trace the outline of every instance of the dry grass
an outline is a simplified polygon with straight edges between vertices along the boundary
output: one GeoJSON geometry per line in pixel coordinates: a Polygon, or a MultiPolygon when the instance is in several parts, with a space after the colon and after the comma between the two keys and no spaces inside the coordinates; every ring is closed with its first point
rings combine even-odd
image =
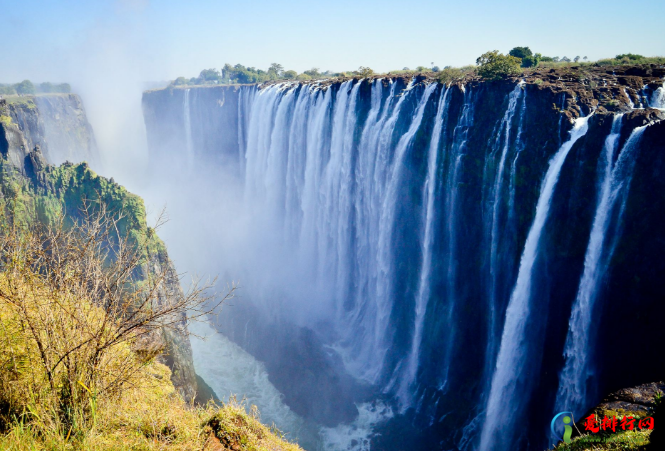
{"type": "Polygon", "coordinates": [[[279,433],[261,424],[255,407],[248,414],[244,406],[235,401],[223,406],[210,404],[204,408],[187,405],[174,388],[169,369],[156,360],[162,349],[160,337],[162,332],[182,323],[185,312],[204,314],[209,311],[209,299],[195,289],[187,294],[165,292],[166,276],[158,274],[147,280],[138,276],[148,261],[118,233],[118,219],[113,219],[102,209],[96,214],[83,216],[79,221],[65,225],[62,219],[53,226],[0,224],[0,434],[0,449],[5,450],[266,450],[296,450],[300,448],[281,439],[279,433]]]}
{"type": "Polygon", "coordinates": [[[129,389],[120,397],[108,400],[101,406],[96,423],[82,435],[68,438],[58,431],[41,429],[33,423],[15,422],[8,433],[0,437],[0,449],[9,451],[66,450],[120,450],[153,451],[161,450],[186,451],[202,450],[213,451],[229,450],[266,451],[302,451],[300,447],[284,440],[279,432],[260,423],[257,410],[251,407],[248,414],[244,405],[233,400],[228,404],[219,407],[211,403],[204,407],[196,407],[185,404],[176,392],[170,381],[170,370],[163,365],[154,362],[146,367],[142,386],[129,389]]]}

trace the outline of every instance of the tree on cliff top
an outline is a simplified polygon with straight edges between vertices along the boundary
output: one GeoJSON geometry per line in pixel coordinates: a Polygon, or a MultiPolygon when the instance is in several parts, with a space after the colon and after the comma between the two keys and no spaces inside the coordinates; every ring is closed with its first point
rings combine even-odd
{"type": "Polygon", "coordinates": [[[26,95],[35,94],[36,92],[35,86],[33,84],[30,80],[25,80],[15,86],[16,91],[19,95],[20,94],[26,95]]]}
{"type": "Polygon", "coordinates": [[[521,59],[510,55],[504,55],[498,52],[498,50],[483,53],[476,61],[476,63],[479,67],[477,73],[483,78],[489,80],[498,80],[513,75],[519,75],[521,72],[521,59]]]}
{"type": "Polygon", "coordinates": [[[521,59],[521,67],[525,68],[537,66],[543,56],[539,53],[534,54],[529,47],[514,47],[509,53],[509,55],[521,59]]]}
{"type": "Polygon", "coordinates": [[[362,77],[363,78],[367,78],[373,75],[374,71],[370,68],[368,67],[360,66],[356,73],[362,77]]]}
{"type": "Polygon", "coordinates": [[[510,49],[509,55],[518,58],[523,59],[523,58],[532,56],[533,54],[529,47],[514,47],[511,51],[510,49]]]}

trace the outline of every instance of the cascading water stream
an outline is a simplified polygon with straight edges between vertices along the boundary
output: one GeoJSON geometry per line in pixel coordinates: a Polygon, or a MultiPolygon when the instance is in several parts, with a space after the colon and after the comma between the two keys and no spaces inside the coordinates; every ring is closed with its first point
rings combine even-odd
{"type": "Polygon", "coordinates": [[[416,112],[406,133],[402,135],[395,149],[390,173],[389,182],[382,204],[382,209],[378,241],[380,277],[377,282],[377,300],[386,303],[385,307],[379,310],[383,313],[376,318],[377,328],[380,332],[378,339],[381,351],[385,353],[390,345],[385,338],[387,333],[386,329],[390,307],[392,303],[391,295],[394,276],[391,246],[397,206],[399,197],[398,189],[402,181],[402,174],[404,170],[404,159],[411,146],[413,138],[421,125],[425,109],[431,95],[436,88],[436,83],[426,86],[416,112]]]}
{"type": "MultiPolygon", "coordinates": [[[[476,94],[472,88],[464,88],[464,104],[457,124],[453,132],[451,146],[447,156],[447,162],[445,172],[447,179],[444,185],[444,202],[442,206],[445,216],[444,227],[446,250],[447,256],[445,270],[445,322],[450,325],[454,324],[453,318],[457,307],[457,263],[459,259],[457,252],[457,236],[459,223],[458,210],[459,191],[463,160],[466,156],[469,129],[473,124],[476,94]]],[[[439,383],[439,389],[443,390],[446,387],[451,367],[452,352],[456,334],[455,327],[450,326],[446,331],[443,341],[443,361],[439,383]]]]}
{"type": "Polygon", "coordinates": [[[190,89],[185,89],[184,96],[183,108],[184,114],[184,121],[186,144],[186,160],[190,168],[192,167],[194,160],[194,148],[192,134],[191,114],[190,97],[190,89]]]}
{"type": "MultiPolygon", "coordinates": [[[[577,411],[588,406],[593,394],[584,390],[595,370],[604,368],[603,355],[594,355],[593,309],[605,299],[602,288],[630,181],[630,164],[640,139],[632,134],[620,152],[616,145],[622,121],[616,117],[599,159],[597,173],[597,198],[578,174],[595,171],[584,158],[599,151],[597,127],[608,123],[580,117],[566,137],[566,111],[575,111],[565,93],[551,93],[562,114],[539,110],[543,89],[524,83],[496,88],[481,84],[443,86],[430,80],[389,78],[324,83],[285,83],[239,87],[230,114],[213,109],[197,89],[185,90],[183,102],[175,105],[180,147],[185,137],[188,162],[193,160],[194,146],[209,140],[195,134],[218,123],[197,123],[197,118],[216,115],[238,133],[239,170],[233,166],[232,194],[220,194],[224,203],[238,208],[231,234],[241,242],[225,248],[217,264],[243,281],[243,293],[251,301],[215,325],[266,363],[256,385],[244,387],[213,371],[224,362],[211,356],[217,346],[226,352],[230,344],[218,339],[206,350],[195,344],[196,359],[205,379],[223,396],[236,386],[258,400],[267,419],[282,416],[284,404],[272,404],[278,386],[293,410],[323,425],[319,445],[331,450],[368,450],[372,427],[390,437],[392,424],[378,425],[396,409],[416,426],[442,435],[457,431],[441,441],[443,449],[503,451],[537,443],[541,418],[527,419],[533,430],[518,430],[518,424],[533,412],[534,396],[557,386],[539,375],[546,371],[552,379],[559,369],[564,330],[552,331],[568,319],[552,314],[546,326],[535,302],[541,293],[550,306],[572,302],[548,286],[571,277],[580,284],[570,320],[556,409],[577,411]],[[568,239],[578,239],[578,231],[554,229],[561,221],[553,214],[596,210],[584,263],[584,274],[552,271],[571,257],[568,239]],[[302,353],[306,356],[297,362],[314,378],[293,389],[300,380],[282,365],[302,353]],[[317,415],[340,392],[338,411],[317,415]],[[576,179],[559,178],[565,163],[567,175],[575,168],[576,179]],[[270,369],[272,389],[264,387],[266,368],[270,369]],[[275,336],[275,353],[263,342],[275,336]],[[558,198],[565,192],[575,196],[568,203],[558,198]],[[552,245],[561,246],[561,253],[548,253],[552,245]],[[355,401],[360,415],[353,419],[355,401]],[[547,174],[533,172],[544,166],[547,174]]],[[[652,107],[657,105],[663,91],[642,90],[652,107]]],[[[256,374],[256,368],[234,353],[247,373],[256,374]]],[[[578,263],[585,247],[573,242],[578,263]]],[[[547,398],[544,409],[549,413],[553,399],[547,398]]],[[[647,112],[632,111],[634,118],[647,112]]]]}
{"type": "Polygon", "coordinates": [[[519,409],[519,398],[523,399],[527,396],[523,371],[528,357],[524,340],[526,327],[531,313],[531,285],[540,241],[548,216],[551,202],[563,163],[573,146],[588,131],[588,122],[590,115],[576,120],[567,140],[552,158],[542,184],[539,198],[536,207],[535,217],[527,237],[521,259],[516,283],[508,305],[502,338],[487,405],[485,419],[480,440],[480,450],[484,451],[508,449],[514,430],[514,419],[519,409]]]}
{"type": "Polygon", "coordinates": [[[593,316],[602,280],[605,275],[616,245],[618,232],[608,244],[607,231],[611,221],[620,222],[627,197],[635,160],[634,154],[642,134],[646,126],[635,128],[624,145],[617,160],[616,155],[623,114],[618,114],[614,119],[610,135],[606,139],[601,163],[602,167],[598,200],[585,256],[584,269],[571,314],[564,353],[566,363],[560,375],[560,381],[554,411],[571,411],[576,415],[582,414],[595,394],[590,388],[590,379],[593,375],[590,359],[591,342],[594,338],[593,316]],[[612,214],[618,209],[618,214],[612,214]]]}
{"type": "Polygon", "coordinates": [[[665,109],[665,87],[662,86],[657,89],[653,93],[649,103],[649,106],[653,108],[665,109]]]}
{"type": "Polygon", "coordinates": [[[489,334],[487,356],[487,365],[491,367],[495,356],[497,345],[496,341],[498,326],[497,321],[498,313],[497,290],[500,274],[499,245],[502,232],[500,227],[501,201],[504,179],[504,170],[511,142],[511,129],[519,98],[522,97],[522,108],[516,143],[519,142],[525,104],[526,95],[523,88],[524,82],[520,81],[508,97],[508,106],[500,125],[494,145],[494,151],[490,155],[493,160],[499,146],[501,136],[504,137],[503,144],[491,196],[491,218],[489,260],[490,258],[490,290],[488,299],[489,317],[489,334]]]}
{"type": "Polygon", "coordinates": [[[444,87],[440,97],[435,120],[433,132],[430,142],[428,153],[428,171],[423,190],[424,220],[425,226],[422,239],[422,261],[418,289],[416,299],[414,329],[411,348],[397,394],[402,404],[401,408],[402,412],[410,407],[412,394],[411,387],[415,379],[420,360],[419,356],[422,343],[422,336],[427,305],[430,295],[430,282],[434,236],[435,219],[436,215],[435,208],[436,195],[439,146],[444,121],[447,115],[451,90],[444,87]]]}

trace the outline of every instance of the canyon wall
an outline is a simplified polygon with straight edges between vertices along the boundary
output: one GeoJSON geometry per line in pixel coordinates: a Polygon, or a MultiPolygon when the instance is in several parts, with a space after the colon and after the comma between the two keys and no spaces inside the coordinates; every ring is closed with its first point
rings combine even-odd
{"type": "Polygon", "coordinates": [[[561,409],[581,414],[609,391],[661,378],[665,365],[648,344],[663,342],[658,320],[665,313],[663,208],[665,201],[663,67],[645,67],[535,70],[521,79],[488,82],[472,79],[446,85],[424,77],[392,77],[301,83],[173,89],[146,92],[142,98],[152,163],[188,168],[186,177],[237,177],[242,188],[241,200],[264,227],[256,238],[262,245],[244,269],[248,302],[225,311],[217,327],[266,364],[272,380],[295,412],[324,424],[350,420],[356,403],[377,399],[387,400],[394,412],[372,440],[377,449],[398,449],[418,443],[422,448],[504,450],[545,448],[552,416],[561,409]],[[284,285],[268,277],[271,271],[284,276],[284,285]]]}
{"type": "MultiPolygon", "coordinates": [[[[133,232],[141,236],[148,232],[145,208],[142,199],[128,192],[121,186],[94,173],[88,166],[87,161],[98,162],[98,156],[94,136],[78,96],[69,94],[14,98],[9,100],[0,100],[0,173],[0,197],[4,206],[12,205],[12,215],[24,215],[23,221],[48,220],[55,209],[74,219],[82,207],[84,199],[91,199],[101,196],[100,202],[106,203],[111,214],[117,214],[119,208],[132,226],[133,232]],[[61,168],[71,176],[63,177],[54,182],[50,177],[54,169],[53,163],[62,163],[61,168]],[[74,166],[73,162],[84,162],[74,166]]],[[[187,333],[186,319],[184,315],[172,330],[165,330],[163,338],[155,337],[165,349],[163,359],[171,369],[173,383],[188,403],[196,397],[197,385],[193,364],[191,347],[187,333]]],[[[183,295],[178,276],[163,244],[157,237],[159,244],[141,267],[142,279],[166,273],[166,283],[160,289],[158,295],[161,302],[171,302],[174,297],[183,295]]]]}
{"type": "Polygon", "coordinates": [[[20,97],[12,96],[5,100],[5,114],[22,131],[25,143],[14,143],[11,152],[15,153],[16,158],[20,159],[19,155],[31,150],[38,144],[41,148],[43,153],[48,162],[52,164],[60,164],[66,161],[77,163],[85,161],[93,165],[99,164],[99,155],[93,131],[87,119],[81,99],[75,94],[51,94],[49,95],[26,96],[20,97]],[[25,151],[20,151],[20,146],[24,146],[25,151]]]}

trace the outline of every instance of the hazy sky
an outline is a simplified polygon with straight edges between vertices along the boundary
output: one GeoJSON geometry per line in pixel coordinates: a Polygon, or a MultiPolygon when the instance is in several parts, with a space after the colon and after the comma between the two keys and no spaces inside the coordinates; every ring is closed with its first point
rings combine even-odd
{"type": "Polygon", "coordinates": [[[333,70],[352,70],[362,65],[381,71],[434,63],[439,66],[471,64],[484,51],[496,49],[504,52],[517,45],[528,45],[534,50],[550,56],[586,56],[593,59],[629,52],[656,55],[665,55],[665,27],[656,25],[647,30],[645,17],[665,17],[665,0],[643,0],[637,9],[630,2],[614,0],[565,0],[542,2],[519,0],[421,1],[417,2],[344,0],[322,2],[298,0],[275,1],[155,0],[0,0],[0,27],[3,31],[0,82],[13,82],[24,78],[69,80],[77,70],[93,75],[97,70],[132,70],[146,80],[172,79],[179,75],[194,76],[203,68],[219,68],[226,62],[266,68],[273,61],[298,71],[314,67],[333,70]]]}
{"type": "Polygon", "coordinates": [[[300,72],[313,67],[332,71],[354,70],[363,64],[381,72],[421,65],[471,65],[482,52],[495,49],[505,52],[522,44],[548,56],[588,56],[591,60],[631,51],[651,56],[665,54],[665,29],[656,18],[665,17],[665,0],[644,0],[636,5],[620,0],[575,0],[541,1],[522,0],[394,1],[337,0],[324,2],[312,0],[235,0],[231,2],[215,0],[0,0],[0,29],[3,33],[0,54],[0,83],[17,82],[27,78],[36,81],[69,82],[82,97],[105,161],[100,170],[129,185],[143,178],[149,168],[141,107],[141,94],[146,82],[196,76],[204,68],[220,68],[227,63],[267,68],[273,61],[300,72]]]}

